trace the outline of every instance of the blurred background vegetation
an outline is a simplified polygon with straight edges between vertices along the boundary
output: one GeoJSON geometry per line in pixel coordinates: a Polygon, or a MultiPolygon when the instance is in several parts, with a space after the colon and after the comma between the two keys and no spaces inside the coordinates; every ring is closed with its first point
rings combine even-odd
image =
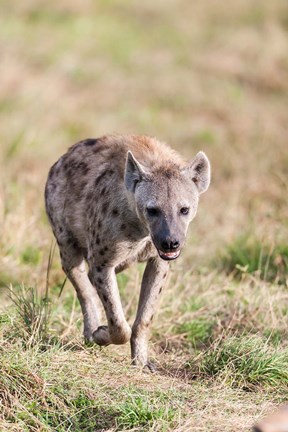
{"type": "MultiPolygon", "coordinates": [[[[36,287],[44,296],[46,284],[46,271],[53,238],[44,210],[43,190],[49,168],[70,145],[84,138],[95,137],[114,132],[152,135],[168,143],[189,159],[200,149],[206,152],[212,163],[212,182],[209,191],[203,196],[182,257],[173,265],[170,279],[154,329],[155,352],[160,352],[168,369],[181,355],[183,369],[191,368],[194,376],[219,375],[215,365],[224,352],[239,358],[243,334],[255,334],[285,349],[287,342],[288,295],[287,290],[288,244],[288,36],[288,8],[286,0],[261,1],[235,0],[229,3],[223,0],[102,1],[82,0],[25,0],[21,2],[0,0],[0,276],[3,335],[10,333],[11,323],[6,307],[12,303],[6,290],[9,285],[20,292],[20,313],[17,318],[26,320],[21,337],[32,342],[26,314],[33,317],[41,305],[33,293],[25,299],[19,286],[36,287]],[[198,367],[190,360],[210,346],[210,358],[198,367]],[[232,332],[233,336],[227,347],[218,344],[220,337],[229,338],[232,332]]],[[[52,304],[51,317],[52,335],[80,338],[81,314],[71,286],[66,286],[61,297],[57,298],[64,278],[57,251],[50,269],[49,290],[52,304]]],[[[126,313],[131,321],[135,311],[137,297],[136,286],[144,268],[138,267],[118,277],[126,313]]],[[[257,410],[254,405],[240,421],[236,406],[233,427],[226,418],[227,430],[235,430],[257,410]]],[[[241,388],[255,386],[240,365],[241,379],[234,378],[241,388]]],[[[253,338],[243,342],[244,355],[259,346],[259,338],[249,351],[253,338]]],[[[287,383],[287,376],[279,374],[279,381],[287,383]]],[[[287,366],[287,355],[283,361],[280,369],[287,366]]],[[[203,430],[208,430],[208,417],[203,430]]]]}
{"type": "Polygon", "coordinates": [[[49,167],[71,144],[85,137],[97,137],[111,132],[148,134],[166,141],[190,159],[199,148],[206,151],[212,162],[212,187],[202,200],[198,216],[191,230],[191,241],[186,249],[187,267],[200,256],[202,266],[227,242],[250,236],[273,249],[279,243],[287,244],[287,172],[288,168],[287,131],[288,44],[287,35],[288,21],[286,3],[281,0],[270,2],[238,0],[228,7],[225,1],[147,1],[140,4],[132,1],[77,1],[43,2],[26,0],[20,4],[15,2],[1,2],[1,64],[0,114],[1,154],[1,272],[9,274],[3,279],[21,279],[27,269],[30,280],[41,278],[43,256],[47,255],[52,238],[43,209],[43,189],[49,167]]]}

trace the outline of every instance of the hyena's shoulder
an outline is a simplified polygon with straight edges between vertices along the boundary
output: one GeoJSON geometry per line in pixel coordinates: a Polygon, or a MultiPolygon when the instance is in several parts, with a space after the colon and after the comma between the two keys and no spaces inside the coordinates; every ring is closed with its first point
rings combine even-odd
{"type": "Polygon", "coordinates": [[[126,159],[128,150],[132,151],[133,155],[141,162],[145,165],[150,168],[172,164],[176,164],[183,167],[184,162],[181,156],[167,145],[153,137],[133,135],[108,135],[100,138],[90,138],[79,142],[70,147],[66,153],[54,164],[50,171],[49,176],[64,175],[69,178],[85,176],[96,172],[98,167],[104,170],[112,166],[121,177],[124,172],[126,159]]]}
{"type": "Polygon", "coordinates": [[[59,189],[66,192],[73,191],[73,196],[77,198],[82,196],[87,192],[92,189],[98,188],[100,182],[123,184],[126,159],[128,150],[132,151],[133,155],[145,166],[156,172],[160,170],[167,173],[175,168],[176,172],[184,163],[180,155],[165,144],[152,137],[133,135],[108,135],[100,138],[90,138],[79,142],[70,147],[66,153],[54,164],[50,170],[48,178],[48,189],[54,189],[57,184],[59,189]]]}
{"type": "Polygon", "coordinates": [[[81,141],[71,146],[64,155],[61,156],[58,160],[51,168],[48,175],[48,184],[56,181],[61,184],[61,180],[66,182],[68,186],[70,185],[78,187],[86,178],[86,183],[94,179],[98,171],[107,170],[108,165],[111,165],[112,161],[112,155],[116,151],[111,146],[105,136],[102,138],[89,138],[81,141]]]}

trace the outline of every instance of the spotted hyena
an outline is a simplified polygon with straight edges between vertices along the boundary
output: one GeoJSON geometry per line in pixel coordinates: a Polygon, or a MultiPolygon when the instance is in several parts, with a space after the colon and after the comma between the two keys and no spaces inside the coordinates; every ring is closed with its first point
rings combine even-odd
{"type": "Polygon", "coordinates": [[[149,329],[158,300],[168,273],[169,261],[174,260],[180,255],[189,224],[196,214],[200,194],[207,190],[210,180],[210,167],[208,159],[203,152],[199,152],[190,163],[186,164],[177,153],[166,145],[153,138],[142,136],[122,136],[112,135],[96,139],[87,139],[72,146],[50,169],[45,192],[46,209],[59,247],[63,269],[75,288],[81,305],[84,319],[84,335],[86,340],[95,342],[100,345],[123,344],[131,340],[132,363],[153,368],[148,359],[148,341],[149,329]],[[124,316],[116,280],[116,274],[135,262],[147,262],[143,277],[136,319],[131,329],[124,316]],[[101,325],[101,302],[104,307],[108,325],[101,325]],[[86,270],[85,260],[88,265],[88,274],[86,270]]]}

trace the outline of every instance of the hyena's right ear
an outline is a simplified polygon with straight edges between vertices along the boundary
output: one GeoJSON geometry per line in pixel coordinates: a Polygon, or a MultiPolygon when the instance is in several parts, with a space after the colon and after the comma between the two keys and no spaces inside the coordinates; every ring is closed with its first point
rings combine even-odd
{"type": "Polygon", "coordinates": [[[127,190],[134,193],[137,183],[146,177],[147,177],[147,174],[144,168],[136,159],[133,155],[131,151],[128,151],[127,156],[125,170],[124,180],[127,190]]]}

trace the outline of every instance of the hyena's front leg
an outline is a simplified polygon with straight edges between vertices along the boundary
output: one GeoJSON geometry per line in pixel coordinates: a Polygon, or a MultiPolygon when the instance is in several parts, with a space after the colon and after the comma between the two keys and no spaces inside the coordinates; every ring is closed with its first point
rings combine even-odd
{"type": "Polygon", "coordinates": [[[167,276],[169,267],[168,263],[157,257],[155,258],[150,258],[146,266],[142,282],[139,302],[136,319],[132,327],[131,348],[132,363],[135,365],[139,365],[144,367],[148,367],[151,371],[154,371],[154,366],[148,361],[148,348],[149,328],[157,305],[158,299],[167,276]]]}
{"type": "Polygon", "coordinates": [[[114,268],[94,265],[90,266],[90,277],[92,278],[93,284],[96,288],[105,310],[108,326],[101,326],[93,333],[93,338],[96,343],[100,345],[117,344],[123,344],[130,340],[131,334],[131,329],[125,318],[121,302],[114,268]]]}

